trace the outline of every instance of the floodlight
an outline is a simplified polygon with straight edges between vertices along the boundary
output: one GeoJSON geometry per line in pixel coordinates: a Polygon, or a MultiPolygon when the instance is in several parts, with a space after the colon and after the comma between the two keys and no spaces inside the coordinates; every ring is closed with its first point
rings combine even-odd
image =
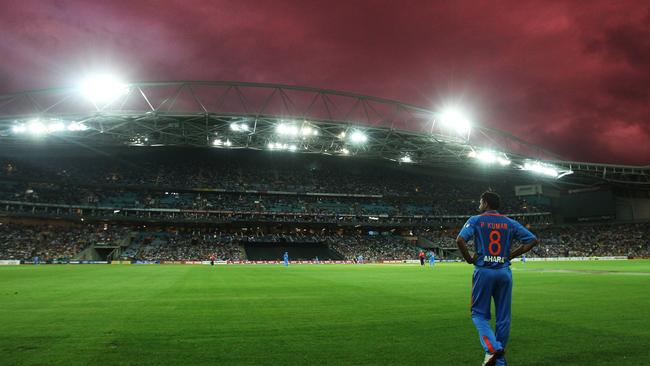
{"type": "Polygon", "coordinates": [[[490,150],[483,150],[478,152],[474,151],[468,152],[468,157],[473,158],[483,163],[488,165],[498,163],[502,166],[506,166],[511,164],[511,161],[502,153],[498,153],[494,151],[490,150]]]}
{"type": "Polygon", "coordinates": [[[399,160],[400,162],[405,163],[411,163],[413,162],[411,158],[407,153],[406,155],[402,156],[399,160]]]}
{"type": "Polygon", "coordinates": [[[94,103],[104,105],[109,104],[118,98],[128,93],[129,89],[127,84],[115,77],[110,75],[99,75],[88,78],[81,83],[80,90],[81,94],[90,100],[94,103]]]}
{"type": "Polygon", "coordinates": [[[243,123],[236,123],[234,122],[230,124],[230,129],[237,132],[244,132],[249,131],[249,127],[247,124],[243,123]]]}
{"type": "Polygon", "coordinates": [[[49,133],[62,131],[66,129],[65,124],[62,122],[54,122],[47,125],[47,132],[49,133]]]}
{"type": "Polygon", "coordinates": [[[511,164],[511,161],[509,159],[502,157],[497,157],[497,160],[499,164],[503,166],[507,166],[511,164]]]}
{"type": "Polygon", "coordinates": [[[74,122],[70,122],[67,127],[67,130],[70,131],[83,131],[87,130],[88,127],[85,125],[80,123],[74,122]]]}
{"type": "Polygon", "coordinates": [[[359,143],[363,143],[367,142],[367,137],[363,132],[359,131],[356,131],[352,133],[350,137],[351,142],[359,144],[359,143]]]}
{"type": "Polygon", "coordinates": [[[555,178],[559,177],[559,171],[555,167],[536,161],[527,161],[522,168],[524,170],[530,171],[547,176],[555,178]]]}
{"type": "Polygon", "coordinates": [[[228,139],[224,142],[224,146],[225,146],[229,147],[232,146],[232,142],[228,139]]]}
{"type": "Polygon", "coordinates": [[[14,125],[12,128],[12,132],[18,134],[26,132],[26,127],[23,125],[14,125]]]}
{"type": "Polygon", "coordinates": [[[467,134],[471,128],[471,124],[468,118],[461,112],[456,109],[450,109],[443,112],[440,117],[440,121],[444,127],[452,129],[456,132],[461,135],[467,134]]]}
{"type": "Polygon", "coordinates": [[[287,124],[283,123],[281,123],[276,127],[276,131],[278,134],[285,135],[295,136],[299,133],[299,129],[294,125],[287,124]]]}
{"type": "Polygon", "coordinates": [[[213,146],[221,146],[223,145],[223,141],[220,139],[218,138],[213,141],[213,146]]]}
{"type": "Polygon", "coordinates": [[[38,135],[43,134],[47,132],[47,128],[45,124],[44,124],[38,120],[33,120],[27,123],[27,131],[35,135],[38,135]]]}
{"type": "Polygon", "coordinates": [[[341,153],[345,155],[348,155],[349,154],[349,150],[345,148],[344,148],[340,150],[341,153]]]}
{"type": "Polygon", "coordinates": [[[291,145],[287,148],[291,151],[294,152],[297,150],[297,146],[295,145],[291,145]]]}

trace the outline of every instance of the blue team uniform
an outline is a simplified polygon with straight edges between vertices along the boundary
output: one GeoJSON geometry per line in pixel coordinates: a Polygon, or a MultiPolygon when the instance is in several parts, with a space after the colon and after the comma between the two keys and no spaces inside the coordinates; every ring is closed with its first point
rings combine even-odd
{"type": "MultiPolygon", "coordinates": [[[[509,337],[511,314],[512,275],[509,267],[511,263],[508,259],[513,241],[518,240],[525,244],[532,242],[536,237],[518,222],[494,211],[487,211],[480,215],[471,217],[466,223],[459,234],[466,241],[473,239],[477,256],[472,281],[472,298],[471,307],[472,319],[479,333],[480,341],[485,351],[491,353],[505,348],[509,337]],[[489,322],[491,318],[490,305],[494,297],[496,321],[496,335],[490,326],[489,322]]],[[[502,358],[497,361],[497,365],[505,365],[505,360],[502,358]]]]}
{"type": "Polygon", "coordinates": [[[284,264],[284,266],[288,266],[289,264],[289,257],[288,252],[285,252],[283,256],[284,264]]]}
{"type": "Polygon", "coordinates": [[[429,264],[432,268],[434,266],[435,260],[435,255],[433,251],[431,251],[427,254],[429,254],[429,264]]]}

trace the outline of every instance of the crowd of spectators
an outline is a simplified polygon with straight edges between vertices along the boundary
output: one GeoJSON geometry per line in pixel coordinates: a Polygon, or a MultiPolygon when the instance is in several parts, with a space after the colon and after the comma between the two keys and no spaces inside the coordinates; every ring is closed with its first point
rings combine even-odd
{"type": "Polygon", "coordinates": [[[432,176],[421,171],[404,169],[391,164],[325,157],[272,156],[263,152],[242,152],[236,155],[210,155],[204,151],[193,151],[175,155],[157,154],[136,154],[127,158],[119,156],[83,158],[50,157],[3,159],[0,171],[0,199],[55,204],[88,205],[117,207],[164,208],[274,212],[290,211],[303,213],[346,214],[383,214],[392,216],[425,215],[463,215],[475,212],[479,195],[483,190],[494,189],[502,195],[503,212],[512,213],[540,212],[547,208],[534,206],[514,196],[514,183],[491,177],[487,181],[462,179],[444,175],[432,176]],[[305,193],[332,193],[342,195],[382,195],[380,197],[306,196],[305,193]],[[251,193],[251,191],[275,191],[289,192],[293,195],[251,193]],[[231,193],[208,193],[206,189],[226,190],[231,193]],[[192,188],[204,190],[191,192],[192,188]]]}
{"type": "Polygon", "coordinates": [[[542,239],[542,245],[534,248],[530,253],[530,257],[578,257],[601,256],[616,256],[645,257],[650,256],[650,224],[644,223],[642,224],[619,224],[597,225],[580,225],[549,227],[536,232],[542,239]]]}
{"type": "Polygon", "coordinates": [[[92,244],[116,245],[124,238],[128,231],[125,227],[110,225],[75,225],[71,226],[47,225],[28,225],[4,223],[0,225],[0,259],[8,259],[31,260],[36,257],[43,261],[58,259],[71,259],[83,249],[92,244]]]}
{"type": "MultiPolygon", "coordinates": [[[[150,232],[143,228],[103,224],[71,225],[27,225],[11,223],[0,224],[0,259],[11,259],[30,260],[37,256],[43,261],[58,259],[71,259],[91,244],[127,247],[123,253],[124,259],[172,261],[181,260],[208,260],[212,255],[221,260],[242,260],[246,258],[242,248],[245,243],[275,243],[279,245],[291,243],[323,243],[346,259],[353,260],[361,255],[366,260],[415,259],[420,249],[400,235],[361,235],[357,233],[336,234],[330,233],[280,233],[246,232],[228,233],[213,229],[166,229],[150,232]]],[[[590,224],[532,229],[542,242],[529,253],[528,257],[576,257],[609,256],[647,257],[650,253],[650,224],[619,224],[597,225],[590,224]]],[[[457,229],[419,231],[413,236],[424,238],[435,247],[453,251],[457,229]]]]}
{"type": "Polygon", "coordinates": [[[234,261],[243,259],[243,257],[240,246],[235,236],[226,234],[207,232],[183,231],[177,231],[161,237],[162,239],[152,241],[149,245],[144,246],[141,250],[135,257],[135,259],[154,261],[208,260],[213,257],[219,260],[225,260],[234,261]]]}
{"type": "Polygon", "coordinates": [[[371,236],[351,235],[339,235],[326,237],[326,242],[330,248],[339,253],[347,260],[357,260],[360,256],[366,261],[416,259],[420,249],[410,243],[401,236],[385,236],[375,235],[371,236]]]}

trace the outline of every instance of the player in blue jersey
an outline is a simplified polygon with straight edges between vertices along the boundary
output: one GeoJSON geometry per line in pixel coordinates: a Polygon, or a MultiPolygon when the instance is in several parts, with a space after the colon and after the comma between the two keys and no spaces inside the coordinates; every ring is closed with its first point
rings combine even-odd
{"type": "Polygon", "coordinates": [[[283,256],[284,266],[287,267],[288,267],[289,263],[289,257],[288,252],[284,252],[283,256]]]}
{"type": "Polygon", "coordinates": [[[430,267],[433,267],[435,263],[435,253],[433,251],[429,251],[428,253],[429,259],[429,263],[430,267]]]}
{"type": "Polygon", "coordinates": [[[475,265],[472,281],[471,308],[472,319],[478,331],[481,343],[486,353],[483,365],[506,365],[504,353],[509,336],[511,316],[512,275],[509,267],[510,260],[531,250],[538,242],[537,238],[529,231],[516,221],[502,215],[497,212],[500,206],[500,198],[498,194],[488,191],[481,195],[479,209],[482,213],[469,219],[461,230],[456,240],[459,249],[467,263],[475,265]],[[494,298],[496,321],[496,332],[492,330],[489,322],[491,318],[490,305],[494,298]],[[475,254],[472,258],[468,250],[466,243],[473,239],[475,254]],[[519,241],[524,244],[512,251],[512,245],[513,241],[519,241]]]}

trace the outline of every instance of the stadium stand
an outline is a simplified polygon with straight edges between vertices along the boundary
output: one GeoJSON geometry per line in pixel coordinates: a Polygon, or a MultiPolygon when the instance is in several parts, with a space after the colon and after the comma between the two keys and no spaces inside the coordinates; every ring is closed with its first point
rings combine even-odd
{"type": "Polygon", "coordinates": [[[453,240],[460,225],[471,215],[476,213],[478,193],[491,188],[501,194],[504,207],[500,210],[531,226],[542,237],[542,244],[529,255],[538,257],[620,255],[637,257],[649,255],[649,228],[642,224],[548,226],[552,223],[552,208],[538,202],[536,206],[514,194],[518,179],[507,176],[478,175],[469,179],[459,173],[434,175],[419,168],[407,168],[391,163],[317,156],[275,155],[257,152],[217,153],[210,151],[165,149],[153,153],[149,150],[128,151],[88,157],[74,153],[48,156],[15,155],[2,157],[0,173],[0,213],[9,219],[0,226],[0,258],[30,260],[35,256],[50,260],[76,258],[87,248],[108,247],[98,253],[103,258],[154,261],[204,260],[213,255],[222,260],[269,259],[279,257],[284,250],[291,250],[293,259],[339,259],[352,260],[360,255],[371,261],[402,259],[414,259],[420,248],[435,249],[439,257],[455,258],[453,240]]]}

